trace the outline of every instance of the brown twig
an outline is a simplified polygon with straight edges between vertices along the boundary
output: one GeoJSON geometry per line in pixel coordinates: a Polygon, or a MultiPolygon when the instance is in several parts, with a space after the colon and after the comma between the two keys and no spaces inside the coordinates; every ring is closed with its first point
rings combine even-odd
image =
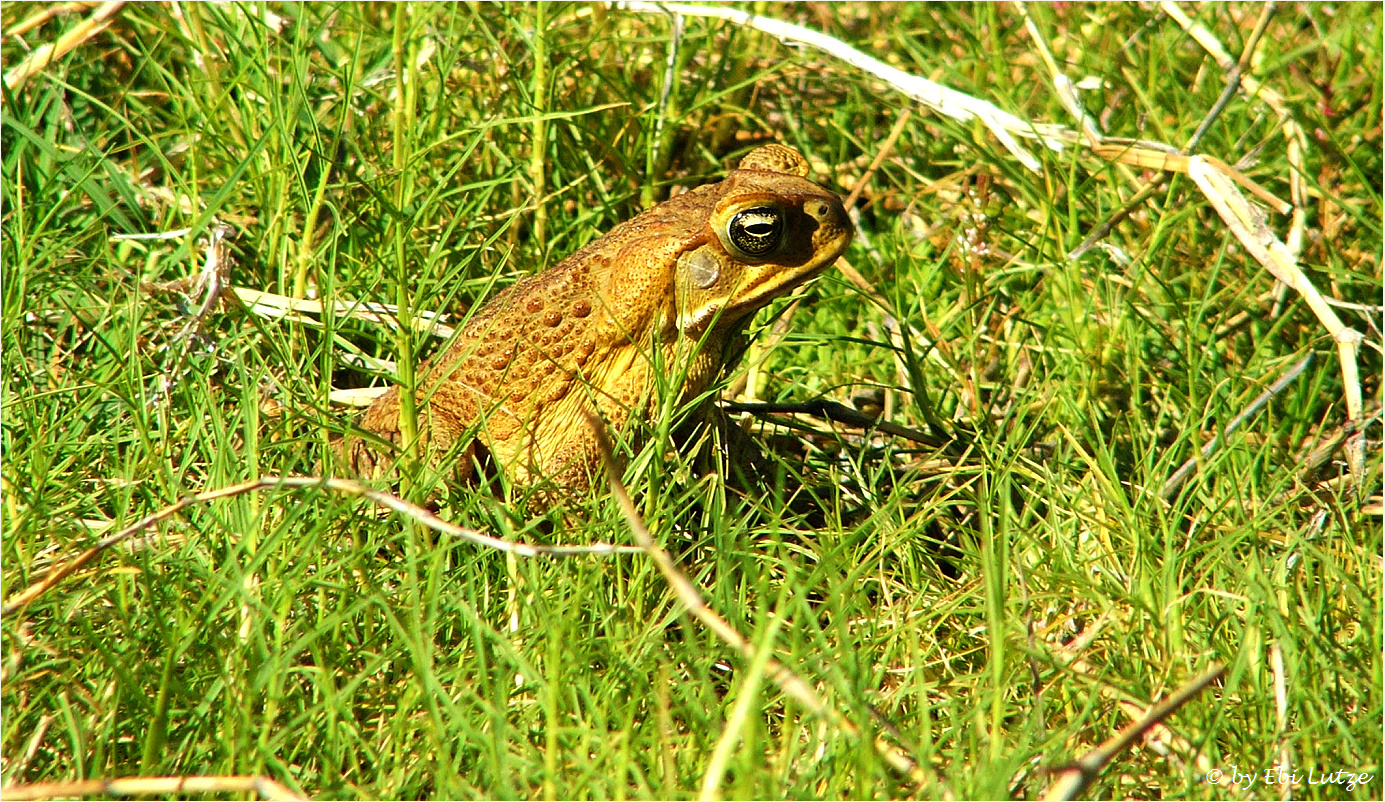
{"type": "Polygon", "coordinates": [[[1228,423],[1220,433],[1202,447],[1199,454],[1188,459],[1162,486],[1160,495],[1165,501],[1169,501],[1185,481],[1196,469],[1199,463],[1206,460],[1226,438],[1248,418],[1260,410],[1271,399],[1299,377],[1312,361],[1311,352],[1288,370],[1228,423]]]}
{"type": "Polygon", "coordinates": [[[10,598],[0,608],[0,617],[7,617],[30,603],[105,551],[138,533],[193,506],[254,491],[289,488],[316,488],[352,496],[363,497],[377,505],[397,512],[439,532],[473,544],[524,557],[541,556],[605,555],[619,553],[638,553],[642,549],[601,543],[582,546],[550,546],[503,540],[472,529],[457,526],[424,509],[385,492],[367,486],[359,482],[328,477],[295,477],[263,476],[256,479],[183,498],[107,537],[62,565],[55,568],[25,590],[10,598]]]}
{"type": "Polygon", "coordinates": [[[75,2],[59,3],[44,8],[7,30],[3,32],[3,38],[7,40],[22,35],[56,17],[73,12],[84,11],[100,5],[100,0],[78,0],[75,2]]]}
{"type": "Polygon", "coordinates": [[[1160,175],[1141,186],[1137,192],[1117,210],[1110,215],[1089,234],[1080,245],[1067,255],[1068,260],[1076,260],[1109,235],[1113,229],[1140,207],[1164,185],[1167,177],[1160,175]]]}
{"type": "MultiPolygon", "coordinates": [[[[599,451],[612,493],[638,546],[649,555],[677,597],[687,608],[689,613],[724,642],[732,647],[748,662],[754,662],[757,656],[755,647],[710,607],[690,579],[679,569],[671,556],[655,542],[622,482],[612,454],[611,446],[603,421],[590,415],[588,421],[597,437],[599,451]]],[[[861,737],[860,729],[827,704],[809,684],[790,669],[772,657],[759,656],[764,662],[766,675],[788,695],[853,738],[861,737]]],[[[919,764],[897,747],[877,737],[873,742],[878,753],[896,771],[918,783],[923,782],[923,771],[919,764]]]]}
{"type": "Polygon", "coordinates": [[[1118,754],[1131,746],[1147,732],[1158,725],[1221,676],[1224,669],[1221,665],[1214,665],[1211,669],[1182,686],[1171,696],[1152,707],[1144,717],[1128,726],[1112,737],[1071,764],[1054,770],[1059,776],[1044,796],[1044,800],[1072,800],[1084,792],[1097,778],[1106,765],[1118,754]]]}
{"type": "Polygon", "coordinates": [[[864,190],[887,157],[891,154],[898,139],[911,116],[911,109],[905,108],[898,116],[894,125],[869,165],[843,202],[844,207],[851,208],[860,197],[864,190]]]}
{"type": "Polygon", "coordinates": [[[100,5],[90,17],[63,35],[55,42],[44,45],[34,50],[19,64],[5,74],[4,83],[11,92],[17,92],[31,77],[87,40],[105,30],[118,10],[124,5],[124,0],[109,0],[100,5]]]}
{"type": "Polygon", "coordinates": [[[801,403],[759,403],[733,402],[726,405],[728,410],[744,412],[773,421],[772,415],[792,414],[806,415],[863,429],[872,429],[928,447],[944,449],[950,446],[950,442],[915,429],[873,416],[837,402],[819,400],[801,403]]]}
{"type": "Polygon", "coordinates": [[[179,777],[150,777],[41,783],[0,788],[0,800],[38,800],[58,797],[101,796],[165,795],[179,797],[189,794],[230,793],[254,793],[263,799],[278,800],[305,800],[277,781],[261,776],[183,776],[179,777]]]}
{"type": "Polygon", "coordinates": [[[1262,7],[1262,13],[1243,50],[1241,57],[1229,72],[1223,93],[1205,116],[1203,120],[1183,149],[1183,153],[1190,153],[1194,151],[1201,140],[1241,86],[1242,77],[1246,70],[1275,10],[1275,2],[1266,2],[1262,7]]]}

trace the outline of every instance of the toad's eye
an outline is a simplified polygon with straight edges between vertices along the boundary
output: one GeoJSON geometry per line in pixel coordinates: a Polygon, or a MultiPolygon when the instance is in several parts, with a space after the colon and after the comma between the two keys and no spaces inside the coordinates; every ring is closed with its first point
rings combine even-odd
{"type": "Polygon", "coordinates": [[[784,212],[775,206],[757,206],[740,211],[732,217],[727,226],[728,238],[733,245],[747,256],[754,257],[762,257],[779,248],[784,229],[784,212]]]}

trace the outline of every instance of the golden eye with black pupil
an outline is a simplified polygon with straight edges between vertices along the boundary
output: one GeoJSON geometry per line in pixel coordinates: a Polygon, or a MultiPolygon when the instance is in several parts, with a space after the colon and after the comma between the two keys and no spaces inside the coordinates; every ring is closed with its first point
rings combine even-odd
{"type": "Polygon", "coordinates": [[[778,247],[784,228],[784,216],[781,209],[771,206],[749,208],[738,213],[728,223],[728,236],[732,243],[745,254],[752,257],[763,256],[772,252],[778,247]]]}

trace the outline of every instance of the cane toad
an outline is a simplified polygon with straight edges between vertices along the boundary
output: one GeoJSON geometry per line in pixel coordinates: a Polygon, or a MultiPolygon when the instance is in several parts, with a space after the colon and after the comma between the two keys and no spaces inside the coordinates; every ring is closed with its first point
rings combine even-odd
{"type": "MultiPolygon", "coordinates": [[[[855,232],[837,195],[806,179],[809,167],[800,152],[778,144],[756,148],[722,181],[679,195],[623,223],[547,270],[517,281],[473,315],[451,345],[420,368],[417,392],[420,458],[432,464],[451,465],[458,481],[473,478],[477,468],[503,473],[513,487],[538,487],[546,481],[570,493],[586,489],[599,465],[599,453],[589,414],[597,413],[615,433],[656,416],[661,393],[676,392],[681,403],[697,399],[739,355],[738,340],[754,311],[819,275],[844,251],[855,232]]],[[[399,386],[381,395],[365,413],[360,427],[397,446],[401,439],[399,386]]],[[[392,461],[380,444],[348,437],[343,453],[358,473],[377,474],[392,461]]]]}

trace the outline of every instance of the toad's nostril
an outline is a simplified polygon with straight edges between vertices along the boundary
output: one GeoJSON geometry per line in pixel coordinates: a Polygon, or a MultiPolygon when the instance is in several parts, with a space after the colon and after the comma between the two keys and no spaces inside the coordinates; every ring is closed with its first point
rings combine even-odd
{"type": "Polygon", "coordinates": [[[805,204],[804,209],[805,213],[816,220],[820,223],[825,223],[839,221],[842,216],[834,210],[833,205],[824,200],[816,200],[805,204]]]}

